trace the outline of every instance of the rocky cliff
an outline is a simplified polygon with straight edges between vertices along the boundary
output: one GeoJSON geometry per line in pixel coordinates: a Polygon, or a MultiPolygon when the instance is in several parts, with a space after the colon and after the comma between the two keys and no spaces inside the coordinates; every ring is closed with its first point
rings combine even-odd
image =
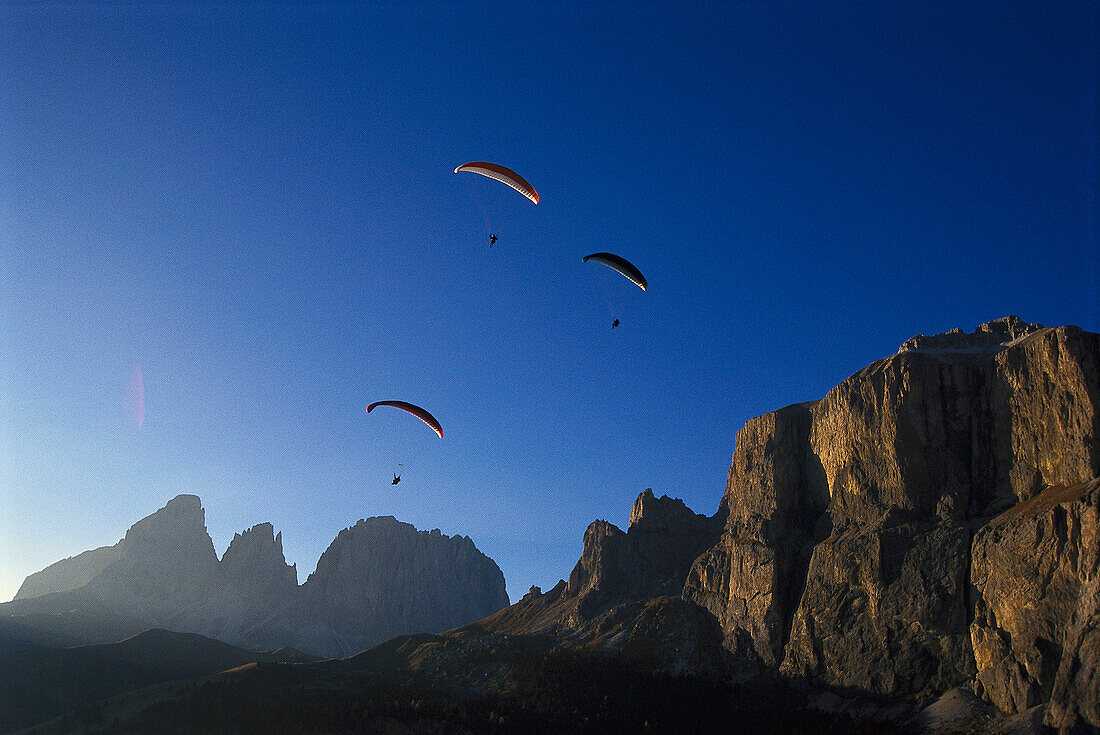
{"type": "Polygon", "coordinates": [[[113,611],[148,620],[157,627],[176,627],[191,608],[203,606],[205,601],[219,592],[222,585],[218,558],[205,526],[205,513],[197,495],[180,495],[168,502],[165,507],[134,524],[120,543],[121,551],[119,559],[106,567],[88,583],[88,588],[97,600],[113,611]]]}
{"type": "MultiPolygon", "coordinates": [[[[876,701],[890,712],[911,713],[938,699],[918,722],[945,722],[956,703],[981,698],[1005,714],[1038,719],[1064,732],[1100,732],[1100,336],[1072,327],[1044,328],[1010,316],[965,332],[913,337],[892,355],[857,372],[817,401],[790,406],[751,420],[738,433],[724,495],[713,518],[692,513],[681,501],[644,492],[636,500],[627,531],[597,520],[585,531],[583,554],[571,574],[545,593],[535,587],[517,603],[470,625],[413,646],[462,650],[482,669],[497,646],[587,647],[618,653],[659,669],[718,677],[781,676],[828,702],[876,701]]],[[[236,634],[271,648],[271,635],[316,652],[345,652],[395,630],[378,621],[396,614],[424,629],[445,627],[432,607],[465,611],[468,620],[506,602],[499,570],[465,539],[451,539],[384,518],[366,520],[341,533],[290,606],[236,634]],[[451,578],[463,581],[456,595],[441,587],[451,578]]],[[[207,582],[177,564],[181,558],[208,570],[213,549],[189,531],[168,548],[149,541],[178,574],[145,589],[126,555],[131,535],[121,543],[121,555],[83,587],[0,606],[0,612],[52,598],[52,609],[66,609],[110,583],[150,593],[143,610],[162,610],[165,601],[200,598],[207,582]]],[[[288,579],[277,540],[266,529],[239,545],[240,559],[256,558],[276,586],[288,579]]],[[[70,563],[35,581],[43,589],[63,587],[78,576],[70,563]]],[[[235,578],[236,551],[214,567],[225,584],[235,578]]]]}
{"type": "Polygon", "coordinates": [[[1100,726],[1100,506],[1100,479],[1068,486],[1053,486],[997,516],[978,531],[972,545],[971,581],[974,595],[974,614],[970,627],[979,682],[987,697],[1002,710],[1018,712],[1049,702],[1047,724],[1067,729],[1082,721],[1100,726]]]}
{"type": "Polygon", "coordinates": [[[545,593],[535,586],[519,602],[479,622],[476,630],[500,635],[534,634],[555,636],[563,644],[598,648],[626,655],[655,668],[676,674],[688,672],[720,675],[729,663],[722,647],[722,630],[705,609],[679,596],[693,561],[719,539],[724,519],[723,510],[711,518],[693,513],[681,500],[664,496],[657,498],[648,488],[639,496],[632,508],[629,527],[625,533],[607,521],[597,520],[586,529],[581,557],[569,577],[545,593]]]}
{"type": "Polygon", "coordinates": [[[318,570],[300,587],[295,567],[285,564],[281,536],[266,522],[236,535],[220,561],[205,527],[205,515],[198,497],[181,494],[158,511],[134,524],[118,544],[65,560],[29,577],[16,600],[0,605],[0,622],[9,633],[40,643],[60,645],[109,642],[151,627],[204,635],[236,645],[267,650],[289,645],[322,656],[347,656],[399,633],[438,632],[485,616],[508,605],[504,577],[494,562],[477,550],[470,538],[419,531],[390,517],[363,520],[340,533],[318,563],[318,570]]]}
{"type": "MultiPolygon", "coordinates": [[[[175,590],[161,589],[164,595],[186,594],[185,588],[197,583],[217,565],[217,558],[205,527],[204,513],[198,497],[191,495],[180,495],[170,501],[164,508],[134,524],[123,539],[112,546],[98,548],[58,562],[26,578],[14,599],[19,600],[78,589],[91,583],[110,568],[108,575],[102,582],[114,587],[121,593],[131,584],[140,586],[147,575],[142,566],[158,569],[156,577],[175,590]],[[190,583],[183,578],[191,577],[190,583]]],[[[137,590],[138,598],[147,598],[151,590],[137,590]]],[[[137,600],[130,600],[123,605],[129,605],[137,600]]]]}
{"type": "Polygon", "coordinates": [[[320,558],[315,572],[305,581],[298,603],[289,610],[286,617],[298,634],[297,648],[333,656],[346,656],[402,633],[439,632],[483,617],[509,605],[503,574],[494,562],[479,551],[467,536],[445,536],[438,530],[420,531],[389,516],[363,520],[341,532],[320,558]]]}
{"type": "MultiPolygon", "coordinates": [[[[1075,564],[1096,538],[1063,533],[1063,544],[1049,552],[1051,568],[1068,565],[1064,590],[1034,584],[1014,601],[1045,611],[1052,646],[1036,631],[1016,643],[1041,664],[1013,668],[989,640],[989,610],[1009,604],[1006,587],[992,593],[996,602],[983,601],[983,580],[1005,580],[1006,570],[983,560],[1013,551],[991,540],[992,518],[1008,508],[1018,509],[1054,485],[1073,486],[1100,475],[1100,381],[1098,336],[1073,327],[1045,329],[1011,317],[983,325],[970,335],[959,333],[910,339],[897,353],[858,372],[815,403],[781,412],[762,427],[751,422],[739,436],[725,502],[732,511],[719,548],[729,559],[751,560],[738,566],[704,557],[693,569],[684,593],[717,613],[728,641],[751,637],[758,653],[769,649],[785,674],[839,690],[888,695],[933,695],[973,680],[999,683],[985,691],[1000,708],[1016,712],[1048,699],[1058,670],[1074,656],[1071,613],[1078,599],[1084,599],[1077,626],[1088,628],[1088,595],[1077,593],[1087,576],[1075,564]],[[775,612],[762,635],[759,617],[750,612],[753,588],[746,578],[771,591],[775,612]],[[772,533],[793,526],[781,503],[771,500],[789,494],[798,506],[793,532],[772,533]],[[760,463],[787,465],[760,484],[753,479],[760,463]],[[785,555],[809,564],[776,562],[785,555]]],[[[1049,512],[1081,516],[1065,495],[1049,512]]]]}
{"type": "MultiPolygon", "coordinates": [[[[720,633],[726,672],[775,671],[789,679],[844,695],[925,703],[958,686],[967,687],[1009,714],[1044,705],[1047,725],[1100,729],[1100,627],[1096,479],[1100,474],[1100,336],[1072,327],[1045,328],[1008,316],[974,330],[910,338],[895,354],[860,370],[817,401],[796,405],[750,420],[738,434],[724,497],[714,519],[696,518],[697,537],[675,524],[662,536],[664,568],[655,574],[649,553],[659,542],[614,527],[598,521],[586,531],[583,556],[569,579],[545,594],[536,589],[517,604],[483,622],[487,629],[501,632],[550,631],[574,641],[624,641],[638,631],[645,598],[677,594],[680,603],[706,611],[720,633]]],[[[694,640],[706,640],[706,624],[693,622],[694,640]]],[[[673,639],[666,629],[651,644],[673,639]]]]}

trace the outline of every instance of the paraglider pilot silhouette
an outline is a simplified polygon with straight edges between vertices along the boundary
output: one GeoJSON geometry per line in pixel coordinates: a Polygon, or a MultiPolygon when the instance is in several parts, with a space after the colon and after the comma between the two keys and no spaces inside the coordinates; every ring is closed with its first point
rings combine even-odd
{"type": "MultiPolygon", "coordinates": [[[[365,410],[369,413],[378,406],[388,406],[396,408],[406,412],[418,418],[426,424],[441,438],[443,437],[443,431],[441,426],[438,421],[429,412],[422,408],[413,404],[402,401],[381,401],[370,404],[365,410]]],[[[394,471],[391,485],[397,485],[402,478],[394,471]]],[[[404,466],[400,464],[397,466],[404,466]]]]}
{"type": "MultiPolygon", "coordinates": [[[[472,172],[496,180],[510,187],[537,205],[540,197],[531,184],[513,170],[495,163],[477,161],[464,164],[455,168],[454,172],[472,172]]],[[[490,248],[497,242],[498,238],[496,234],[492,233],[489,240],[490,248]]]]}
{"type": "MultiPolygon", "coordinates": [[[[594,261],[608,266],[622,275],[639,287],[642,291],[646,291],[648,287],[647,280],[635,266],[620,256],[605,252],[591,254],[583,257],[582,262],[594,261]]],[[[621,324],[616,317],[612,324],[612,330],[621,324]]]]}

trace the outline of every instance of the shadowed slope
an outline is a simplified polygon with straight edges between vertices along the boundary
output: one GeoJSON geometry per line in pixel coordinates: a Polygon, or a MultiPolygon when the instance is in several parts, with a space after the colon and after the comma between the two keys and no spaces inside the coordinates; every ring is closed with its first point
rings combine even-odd
{"type": "Polygon", "coordinates": [[[165,681],[194,678],[258,661],[308,661],[317,659],[290,649],[271,653],[250,652],[203,636],[152,629],[113,644],[88,645],[59,649],[8,641],[7,645],[0,645],[0,732],[24,727],[82,705],[126,691],[165,681]]]}

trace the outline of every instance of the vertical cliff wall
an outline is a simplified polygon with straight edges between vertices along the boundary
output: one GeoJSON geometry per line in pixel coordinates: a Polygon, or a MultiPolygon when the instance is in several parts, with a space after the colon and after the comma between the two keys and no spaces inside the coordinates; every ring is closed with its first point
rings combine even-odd
{"type": "Polygon", "coordinates": [[[727,515],[725,530],[717,544],[694,562],[683,588],[684,597],[700,604],[714,614],[728,635],[729,645],[741,655],[758,658],[764,665],[777,666],[782,659],[794,609],[800,596],[813,546],[827,531],[823,514],[829,500],[824,475],[809,443],[814,403],[794,405],[750,420],[738,435],[723,502],[727,515]]]}
{"type": "Polygon", "coordinates": [[[1002,710],[1017,712],[1048,701],[1047,725],[1070,729],[1082,721],[1100,728],[1100,479],[1068,486],[1055,486],[997,516],[978,531],[973,542],[972,581],[975,598],[971,632],[979,680],[988,698],[1002,710]]]}
{"type": "Polygon", "coordinates": [[[1067,499],[1051,507],[1047,527],[1063,516],[1075,530],[1049,531],[1035,518],[1012,532],[1023,539],[1041,535],[1050,546],[1048,567],[1064,569],[1055,586],[1024,585],[1004,568],[1024,568],[1024,545],[994,542],[989,520],[1042,494],[1049,486],[1074,486],[1100,475],[1100,337],[1073,327],[1042,328],[1011,317],[983,325],[971,335],[960,332],[911,339],[895,354],[856,373],[816,402],[794,406],[751,420],[738,434],[724,502],[729,517],[720,541],[694,562],[682,595],[711,611],[722,626],[728,650],[808,681],[842,690],[888,695],[936,693],[978,677],[997,706],[1015,711],[1060,692],[1076,692],[1092,681],[1086,671],[1095,671],[1096,598],[1081,560],[1089,556],[1088,512],[1067,499]],[[1033,630],[1021,637],[1018,652],[1006,617],[1007,587],[1029,590],[1031,602],[1059,632],[1033,630]],[[1017,553],[1016,565],[990,560],[1017,553]]]}
{"type": "Polygon", "coordinates": [[[818,401],[795,405],[750,420],[739,433],[720,510],[712,519],[696,516],[678,502],[644,493],[637,501],[627,533],[601,520],[588,527],[581,558],[569,578],[546,593],[537,590],[482,624],[495,632],[552,632],[573,644],[663,650],[679,662],[694,660],[732,675],[764,669],[841,693],[927,700],[959,685],[969,685],[1011,714],[1045,703],[1047,723],[1059,727],[1100,727],[1100,601],[1097,524],[1100,466],[1100,336],[1072,327],[1044,328],[1010,317],[982,325],[976,331],[914,337],[892,355],[854,374],[818,401]],[[704,617],[716,621],[725,656],[714,656],[704,617]],[[660,506],[662,523],[642,522],[660,506]],[[682,580],[677,604],[667,598],[682,580]],[[663,628],[642,622],[663,618],[663,628]]]}

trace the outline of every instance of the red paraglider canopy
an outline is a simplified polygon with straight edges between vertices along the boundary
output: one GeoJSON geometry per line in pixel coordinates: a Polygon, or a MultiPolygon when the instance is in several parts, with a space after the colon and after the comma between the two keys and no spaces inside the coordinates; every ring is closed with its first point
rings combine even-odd
{"type": "Polygon", "coordinates": [[[402,401],[381,401],[370,404],[365,410],[369,413],[378,406],[391,406],[407,412],[415,416],[420,419],[430,427],[441,439],[443,436],[443,431],[440,424],[429,412],[422,408],[413,404],[402,401]]]}
{"type": "Polygon", "coordinates": [[[537,205],[540,197],[528,181],[512,170],[497,164],[486,162],[470,162],[456,168],[455,173],[466,171],[480,174],[504,183],[520,193],[537,205]]]}

